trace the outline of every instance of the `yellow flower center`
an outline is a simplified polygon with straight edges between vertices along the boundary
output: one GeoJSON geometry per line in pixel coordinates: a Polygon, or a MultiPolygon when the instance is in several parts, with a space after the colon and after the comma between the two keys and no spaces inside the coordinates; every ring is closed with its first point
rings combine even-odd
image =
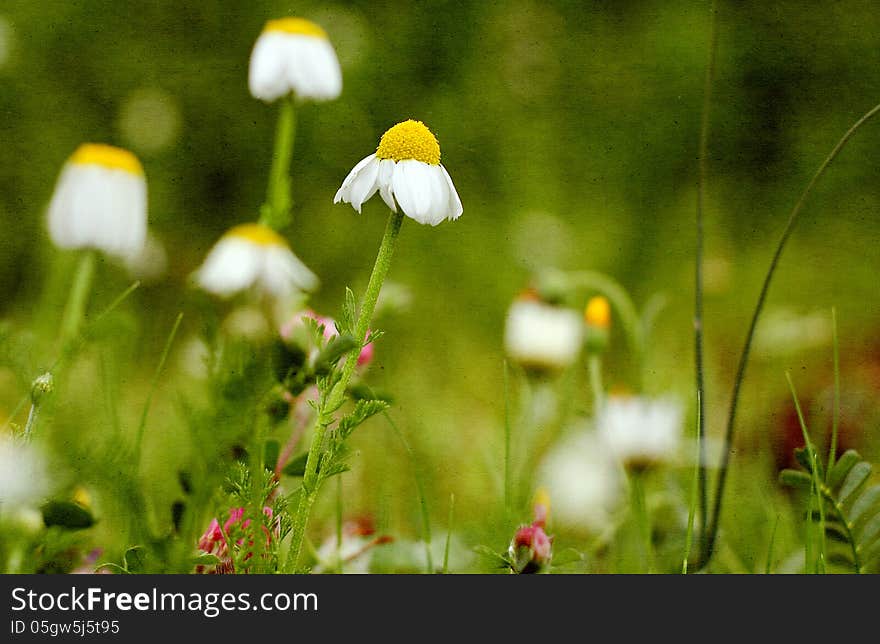
{"type": "Polygon", "coordinates": [[[99,165],[106,168],[122,170],[136,175],[143,176],[144,172],[142,165],[134,154],[127,150],[104,144],[85,143],[79,146],[69,160],[71,163],[99,165]]]}
{"type": "Polygon", "coordinates": [[[318,25],[306,19],[295,17],[286,17],[268,21],[264,27],[263,32],[279,32],[289,34],[309,36],[328,40],[326,32],[318,25]]]}
{"type": "Polygon", "coordinates": [[[262,224],[254,223],[249,223],[236,226],[229,230],[225,235],[240,238],[262,246],[281,246],[286,247],[287,243],[285,239],[271,228],[262,224]]]}
{"type": "Polygon", "coordinates": [[[438,165],[440,161],[440,146],[435,136],[421,121],[407,120],[396,125],[387,130],[381,139],[376,152],[376,157],[383,160],[389,160],[399,161],[413,159],[432,165],[438,165]]]}
{"type": "Polygon", "coordinates": [[[587,324],[597,328],[606,329],[610,326],[610,305],[608,299],[602,296],[595,296],[590,299],[585,307],[584,318],[587,324]]]}

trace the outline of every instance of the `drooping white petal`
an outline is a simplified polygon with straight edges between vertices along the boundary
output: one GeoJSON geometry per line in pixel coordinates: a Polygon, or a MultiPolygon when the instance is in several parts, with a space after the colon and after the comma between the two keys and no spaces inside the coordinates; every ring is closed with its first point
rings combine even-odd
{"type": "Polygon", "coordinates": [[[202,289],[222,297],[228,297],[251,286],[256,280],[261,270],[262,259],[257,246],[247,240],[229,236],[223,236],[212,249],[194,276],[197,283],[202,289]]]}
{"type": "Polygon", "coordinates": [[[335,51],[329,41],[318,37],[274,31],[266,31],[259,36],[252,52],[249,69],[249,88],[252,95],[265,101],[273,101],[292,92],[300,98],[320,101],[336,98],[341,93],[342,83],[341,71],[335,51]]]}
{"type": "Polygon", "coordinates": [[[547,369],[562,369],[574,363],[580,353],[583,341],[584,326],[579,315],[573,310],[530,300],[515,301],[509,310],[506,321],[504,339],[506,352],[510,357],[526,366],[547,369]]]}
{"type": "Polygon", "coordinates": [[[421,186],[420,182],[421,176],[409,171],[419,161],[409,160],[395,163],[392,179],[392,188],[394,196],[403,213],[421,223],[425,223],[422,219],[422,214],[419,194],[421,186]]]}
{"type": "Polygon", "coordinates": [[[374,158],[371,162],[365,165],[351,184],[350,189],[350,201],[353,208],[360,213],[363,203],[375,194],[378,189],[377,179],[379,171],[380,160],[374,158]]]}
{"type": "Polygon", "coordinates": [[[457,219],[463,213],[463,207],[460,198],[448,173],[444,166],[440,163],[440,167],[447,183],[450,197],[448,219],[453,220],[457,219]]]}
{"type": "Polygon", "coordinates": [[[358,162],[345,178],[341,186],[334,197],[334,203],[338,203],[341,201],[345,203],[351,203],[351,187],[361,171],[370,163],[376,159],[375,154],[371,154],[358,162]]]}

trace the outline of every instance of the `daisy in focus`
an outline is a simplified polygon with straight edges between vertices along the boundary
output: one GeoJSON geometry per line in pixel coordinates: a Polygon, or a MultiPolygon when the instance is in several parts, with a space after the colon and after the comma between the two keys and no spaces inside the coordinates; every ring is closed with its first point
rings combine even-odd
{"type": "Polygon", "coordinates": [[[463,208],[457,192],[448,173],[440,161],[440,146],[435,136],[421,121],[407,120],[392,127],[382,136],[376,152],[363,159],[351,170],[334,197],[334,203],[350,203],[359,214],[363,204],[377,192],[392,211],[396,213],[398,205],[405,215],[420,223],[435,226],[445,220],[455,220],[462,214],[463,208]]]}
{"type": "Polygon", "coordinates": [[[682,430],[683,414],[680,405],[670,399],[651,399],[640,397],[610,397],[603,407],[597,420],[598,433],[603,441],[624,466],[636,470],[643,469],[653,464],[672,460],[678,453],[682,430]]]}
{"type": "Polygon", "coordinates": [[[222,236],[209,253],[202,265],[193,275],[197,285],[204,290],[221,297],[226,298],[249,289],[255,289],[279,300],[301,291],[311,291],[317,288],[319,282],[317,277],[296,257],[283,237],[267,226],[255,223],[237,225],[222,236]]]}
{"type": "Polygon", "coordinates": [[[249,88],[253,97],[270,102],[292,93],[299,99],[322,101],[336,98],[341,94],[342,82],[340,66],[335,52],[324,30],[315,23],[301,18],[288,17],[268,21],[256,42],[251,55],[249,69],[249,88]]]}
{"type": "Polygon", "coordinates": [[[580,316],[573,310],[545,303],[527,292],[514,301],[507,314],[504,336],[505,349],[509,357],[525,367],[540,370],[563,369],[573,364],[580,354],[584,336],[584,326],[580,316]]]}
{"type": "Polygon", "coordinates": [[[147,189],[143,167],[135,155],[124,149],[102,144],[86,143],[80,146],[67,161],[60,174],[48,210],[48,227],[51,239],[58,247],[68,249],[87,248],[96,249],[124,259],[140,255],[147,236],[147,189]]]}

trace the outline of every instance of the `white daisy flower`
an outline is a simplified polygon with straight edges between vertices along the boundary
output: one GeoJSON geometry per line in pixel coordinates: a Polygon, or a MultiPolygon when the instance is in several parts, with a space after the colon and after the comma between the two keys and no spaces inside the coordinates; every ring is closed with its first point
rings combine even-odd
{"type": "Polygon", "coordinates": [[[135,155],[126,150],[102,144],[85,143],[81,145],[68,160],[59,177],[48,210],[48,226],[51,240],[60,248],[94,248],[122,258],[136,256],[143,248],[147,232],[147,189],[143,167],[135,155]]]}
{"type": "Polygon", "coordinates": [[[668,461],[677,456],[681,439],[683,416],[681,405],[669,399],[650,399],[639,397],[610,397],[602,408],[597,419],[598,432],[613,454],[625,465],[631,467],[643,467],[659,462],[668,461]]]}
{"type": "Polygon", "coordinates": [[[320,101],[337,98],[341,92],[342,82],[340,66],[335,52],[324,30],[313,22],[300,18],[288,17],[268,21],[256,42],[251,55],[249,70],[249,90],[254,97],[269,102],[273,101],[292,92],[299,98],[320,101]]]}
{"type": "Polygon", "coordinates": [[[620,504],[623,498],[623,483],[620,468],[595,433],[580,429],[553,446],[539,466],[538,479],[553,500],[553,521],[568,528],[594,533],[599,533],[609,525],[614,511],[620,504]]]}
{"type": "Polygon", "coordinates": [[[386,204],[396,213],[398,204],[404,214],[420,223],[434,226],[447,219],[455,220],[462,214],[463,208],[460,199],[448,173],[440,161],[440,146],[432,132],[421,121],[407,120],[392,127],[382,136],[376,152],[361,160],[346,177],[334,198],[334,203],[342,202],[349,203],[360,214],[362,205],[378,191],[386,204]]]}
{"type": "Polygon", "coordinates": [[[220,297],[229,297],[246,289],[255,288],[280,299],[300,291],[311,291],[318,287],[318,279],[294,254],[283,237],[267,226],[255,222],[236,226],[223,235],[209,253],[201,267],[195,272],[194,277],[199,287],[220,297]]]}
{"type": "Polygon", "coordinates": [[[584,325],[579,314],[573,310],[551,305],[534,299],[517,299],[507,313],[504,338],[506,352],[510,357],[524,366],[541,369],[562,369],[574,363],[580,354],[584,336],[584,325]]]}

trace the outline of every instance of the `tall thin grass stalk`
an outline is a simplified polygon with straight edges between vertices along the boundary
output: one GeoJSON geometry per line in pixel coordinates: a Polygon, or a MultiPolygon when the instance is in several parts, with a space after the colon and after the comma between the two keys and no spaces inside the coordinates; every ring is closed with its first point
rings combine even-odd
{"type": "Polygon", "coordinates": [[[444,554],[442,571],[443,575],[448,573],[448,567],[450,546],[453,529],[454,515],[455,497],[454,493],[450,493],[450,499],[448,519],[447,535],[444,550],[444,554]]]}
{"type": "MultiPolygon", "coordinates": [[[[811,465],[811,471],[813,483],[812,487],[810,504],[808,508],[806,530],[808,537],[807,544],[811,544],[811,536],[814,531],[812,513],[813,513],[812,504],[814,500],[818,507],[820,518],[817,539],[818,547],[817,559],[815,563],[815,572],[825,574],[825,517],[822,484],[819,478],[818,467],[818,457],[815,447],[812,443],[802,412],[797,394],[790,374],[787,370],[785,374],[791,392],[800,426],[811,465]]],[[[809,548],[806,548],[807,560],[805,564],[805,572],[809,571],[809,548]]]]}
{"type": "Polygon", "coordinates": [[[419,499],[422,524],[422,530],[426,553],[426,567],[429,574],[433,573],[432,538],[431,534],[430,517],[424,485],[415,453],[405,436],[393,420],[386,410],[383,414],[404,447],[413,470],[413,474],[416,484],[419,499]]]}
{"type": "Polygon", "coordinates": [[[694,470],[692,485],[687,527],[685,549],[682,566],[682,574],[687,574],[692,542],[693,533],[698,501],[699,473],[703,469],[702,452],[702,433],[701,429],[702,425],[702,396],[699,390],[697,394],[696,417],[696,431],[697,439],[694,470]]]}
{"type": "Polygon", "coordinates": [[[779,515],[776,515],[769,543],[766,563],[765,568],[765,574],[770,574],[771,570],[775,546],[775,542],[779,521],[779,515]]]}
{"type": "Polygon", "coordinates": [[[509,380],[509,368],[508,363],[505,359],[503,363],[504,405],[504,493],[505,525],[509,527],[512,518],[511,495],[512,495],[511,488],[512,483],[511,478],[511,438],[510,405],[509,380]]]}
{"type": "Polygon", "coordinates": [[[171,347],[175,338],[183,317],[183,313],[181,311],[176,318],[171,330],[166,340],[166,342],[152,379],[147,397],[145,401],[137,431],[134,453],[134,461],[136,469],[140,467],[143,438],[149,411],[153,397],[158,386],[161,375],[170,352],[171,347]]]}
{"type": "Polygon", "coordinates": [[[836,461],[836,455],[838,444],[839,418],[840,416],[840,376],[839,353],[839,345],[836,308],[832,307],[831,311],[832,319],[832,339],[834,384],[832,410],[832,434],[826,471],[826,482],[830,481],[830,473],[836,461]]]}
{"type": "Polygon", "coordinates": [[[722,461],[716,484],[712,511],[707,538],[704,543],[701,566],[707,565],[712,557],[717,536],[725,486],[729,465],[732,443],[735,432],[736,413],[742,384],[754,335],[772,280],[789,237],[793,231],[808,197],[819,180],[853,135],[866,123],[880,112],[880,103],[857,120],[841,138],[816,171],[792,210],[776,248],[762,286],[741,353],[734,383],[733,392],[729,410],[722,454],[722,461]]]}
{"type": "Polygon", "coordinates": [[[708,144],[711,104],[711,95],[714,76],[717,45],[717,12],[716,1],[712,0],[710,7],[710,32],[706,70],[704,81],[698,156],[698,177],[696,215],[695,284],[694,340],[695,346],[695,371],[698,406],[698,418],[697,435],[699,462],[698,475],[701,542],[705,541],[707,526],[707,511],[708,507],[705,426],[705,392],[703,342],[703,258],[704,232],[704,211],[706,196],[708,144]]]}
{"type": "Polygon", "coordinates": [[[302,481],[302,491],[294,519],[290,546],[285,566],[285,572],[292,572],[296,569],[311,508],[316,499],[320,480],[318,472],[318,463],[324,452],[324,440],[327,428],[335,419],[334,415],[344,402],[347,388],[356,366],[358,357],[369,326],[382,285],[389,269],[395,243],[403,221],[404,214],[392,212],[389,217],[372,272],[361,305],[354,332],[359,343],[347,356],[340,379],[334,386],[325,400],[320,401],[318,413],[302,481]]]}

